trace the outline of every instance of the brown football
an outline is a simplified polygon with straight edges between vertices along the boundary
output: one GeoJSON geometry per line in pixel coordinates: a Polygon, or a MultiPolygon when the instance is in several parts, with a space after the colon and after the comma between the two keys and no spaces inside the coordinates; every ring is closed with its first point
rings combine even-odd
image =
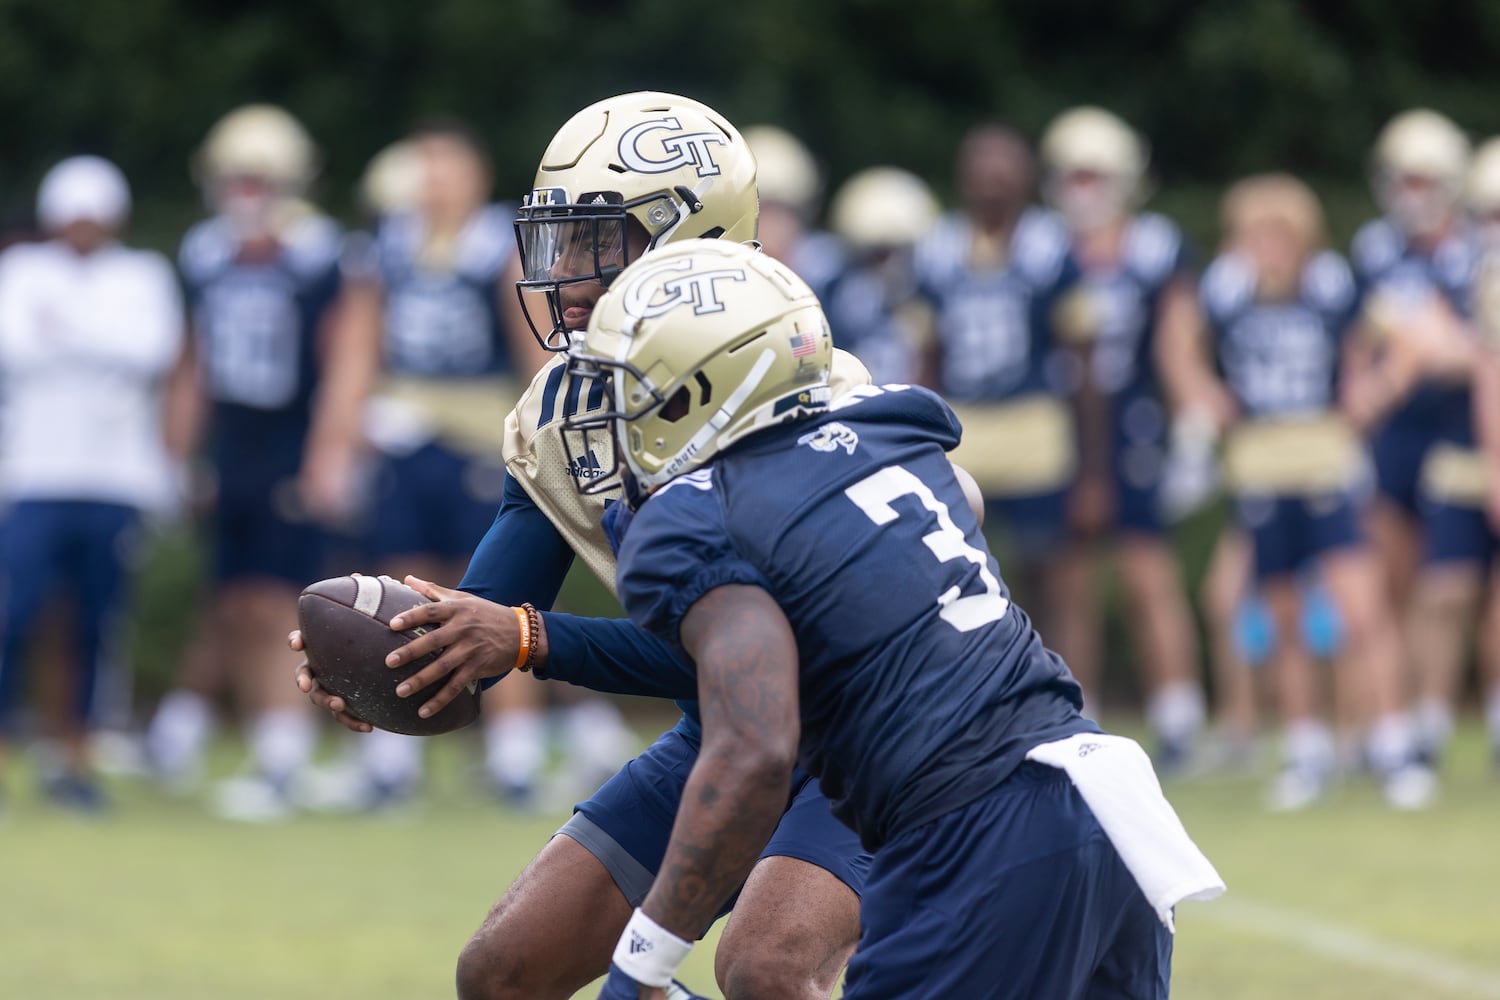
{"type": "Polygon", "coordinates": [[[418,592],[387,576],[345,576],[318,581],[304,589],[298,600],[298,617],[308,663],[320,686],[344,699],[349,712],[378,728],[408,735],[437,735],[469,725],[478,718],[480,700],[477,685],[472,685],[436,714],[424,720],[417,710],[438,689],[433,685],[406,698],[397,697],[396,686],[434,660],[436,653],[395,669],[385,666],[386,655],[427,631],[425,625],[398,633],[388,628],[392,617],[428,600],[418,592]]]}

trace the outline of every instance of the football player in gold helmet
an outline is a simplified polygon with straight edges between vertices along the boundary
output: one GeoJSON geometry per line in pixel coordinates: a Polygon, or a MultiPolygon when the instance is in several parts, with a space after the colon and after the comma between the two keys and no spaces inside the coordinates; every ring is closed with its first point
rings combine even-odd
{"type": "MultiPolygon", "coordinates": [[[[604,409],[604,386],[571,375],[559,355],[536,376],[505,424],[504,454],[509,475],[499,516],[474,556],[458,592],[407,578],[435,602],[401,616],[402,627],[442,621],[444,654],[406,689],[437,708],[470,682],[520,666],[598,689],[692,699],[697,686],[678,652],[622,622],[599,622],[537,612],[533,631],[527,607],[549,608],[575,555],[613,591],[616,562],[600,521],[608,503],[620,495],[620,480],[597,454],[563,433],[565,420],[604,409]]],[[[713,237],[738,243],[755,239],[757,212],[755,160],[734,126],[706,105],[677,95],[638,92],[602,101],[570,118],[550,143],[515,225],[524,274],[518,291],[538,339],[558,351],[586,326],[595,304],[629,263],[686,238],[713,237]]],[[[702,739],[695,702],[683,702],[684,718],[584,803],[505,893],[458,959],[458,992],[464,1000],[567,998],[606,971],[615,945],[662,860],[685,780],[702,739]]],[[[827,998],[858,938],[858,898],[868,860],[851,831],[836,821],[816,785],[802,776],[785,792],[786,814],[740,892],[720,942],[715,973],[727,997],[827,998]]],[[[858,362],[836,351],[830,376],[834,393],[869,380],[858,362]]],[[[353,728],[369,728],[343,713],[341,700],[327,697],[304,670],[300,682],[318,703],[353,728]]],[[[440,648],[418,642],[404,647],[395,660],[404,663],[440,648]]]]}
{"type": "Polygon", "coordinates": [[[1147,717],[1156,741],[1159,767],[1181,765],[1205,716],[1196,638],[1185,591],[1168,537],[1162,489],[1167,453],[1170,399],[1184,410],[1196,404],[1190,365],[1202,322],[1195,301],[1195,283],[1182,234],[1174,222],[1157,213],[1138,211],[1145,192],[1146,142],[1120,118],[1099,107],[1077,107],[1060,114],[1044,132],[1040,145],[1045,193],[1068,230],[1092,316],[1085,383],[1080,392],[1080,434],[1087,436],[1080,453],[1094,461],[1080,470],[1079,491],[1095,498],[1094,523],[1082,527],[1075,557],[1084,562],[1070,606],[1085,610],[1079,654],[1069,661],[1087,690],[1097,687],[1101,628],[1093,570],[1095,542],[1111,541],[1146,677],[1147,717]]]}

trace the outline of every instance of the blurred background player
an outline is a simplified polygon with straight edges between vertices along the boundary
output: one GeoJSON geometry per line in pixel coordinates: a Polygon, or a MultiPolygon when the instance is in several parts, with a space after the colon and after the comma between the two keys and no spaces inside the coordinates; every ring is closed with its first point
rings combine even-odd
{"type": "Polygon", "coordinates": [[[1358,291],[1346,261],[1325,249],[1321,207],[1309,188],[1287,175],[1261,175],[1231,187],[1223,202],[1224,250],[1204,275],[1201,293],[1225,383],[1241,413],[1229,432],[1225,454],[1226,478],[1236,500],[1237,520],[1251,538],[1255,575],[1277,631],[1272,675],[1285,733],[1285,767],[1270,791],[1269,803],[1274,809],[1301,809],[1324,793],[1336,769],[1336,753],[1313,660],[1302,642],[1301,597],[1297,574],[1315,561],[1345,625],[1349,660],[1362,674],[1368,759],[1383,783],[1388,803],[1397,808],[1421,808],[1434,792],[1431,772],[1415,763],[1415,742],[1404,707],[1399,639],[1376,558],[1364,543],[1357,490],[1362,476],[1362,452],[1356,432],[1339,409],[1340,365],[1359,306],[1358,291]]]}
{"type": "Polygon", "coordinates": [[[121,633],[144,514],[162,514],[174,506],[183,441],[168,441],[165,390],[182,357],[184,337],[181,295],[169,262],[158,253],[128,248],[118,241],[132,207],[128,184],[116,165],[95,156],[81,156],[61,161],[45,175],[37,198],[37,219],[48,241],[14,246],[0,256],[0,476],[6,508],[0,531],[0,563],[6,580],[3,643],[0,647],[0,777],[4,772],[5,739],[42,610],[56,599],[65,601],[70,613],[69,709],[58,737],[64,751],[61,772],[43,775],[45,794],[60,805],[83,810],[97,810],[106,804],[92,777],[86,742],[109,685],[124,686],[112,700],[129,697],[121,633]]]}
{"type": "Polygon", "coordinates": [[[1078,308],[1079,270],[1069,250],[1070,236],[1054,214],[1029,206],[1035,182],[1035,162],[1026,141],[1010,126],[992,123],[972,127],[960,143],[956,175],[963,210],[945,215],[916,250],[919,287],[934,311],[936,335],[924,363],[922,380],[953,403],[966,432],[953,460],[971,472],[987,500],[987,523],[1001,524],[1017,570],[1011,577],[1039,610],[1040,633],[1070,664],[1091,623],[1069,602],[1080,587],[1067,571],[1077,565],[1064,556],[1078,460],[1070,398],[1080,389],[1082,368],[1077,346],[1088,334],[1078,308]]]}
{"type": "Polygon", "coordinates": [[[940,214],[938,202],[925,182],[909,172],[893,167],[870,167],[850,177],[830,202],[830,224],[848,256],[845,269],[821,297],[838,346],[856,355],[870,372],[872,384],[916,383],[923,377],[922,361],[931,346],[933,321],[931,306],[919,294],[914,258],[915,246],[930,233],[940,214]]]}
{"type": "MultiPolygon", "coordinates": [[[[1492,138],[1481,145],[1475,153],[1467,185],[1467,199],[1480,255],[1474,283],[1474,313],[1479,342],[1473,382],[1476,437],[1483,450],[1482,480],[1486,497],[1485,510],[1490,539],[1488,589],[1483,611],[1480,641],[1481,686],[1484,717],[1495,767],[1500,771],[1500,577],[1500,567],[1494,560],[1495,540],[1500,534],[1500,139],[1492,138]]],[[[1456,683],[1450,689],[1450,706],[1457,700],[1461,686],[1456,683]]]]}
{"type": "Polygon", "coordinates": [[[310,517],[298,485],[324,334],[340,284],[341,231],[302,199],[317,169],[314,145],[302,126],[282,108],[253,104],[231,112],[212,127],[194,160],[194,176],[213,215],[187,232],[180,251],[209,435],[207,456],[215,478],[213,518],[215,583],[199,633],[187,653],[176,688],[163,699],[148,733],[148,752],[163,778],[179,781],[195,772],[214,722],[210,699],[224,682],[234,685],[247,722],[252,770],[219,786],[214,808],[227,818],[257,820],[281,817],[289,808],[292,781],[313,754],[316,720],[284,680],[297,664],[281,640],[294,617],[300,588],[322,575],[324,535],[310,517]]]}
{"type": "Polygon", "coordinates": [[[814,157],[802,142],[784,128],[763,123],[743,129],[742,135],[756,159],[760,214],[757,237],[765,253],[786,263],[822,297],[840,274],[845,264],[841,244],[833,235],[815,227],[823,191],[822,175],[814,157]]]}
{"type": "Polygon", "coordinates": [[[1456,124],[1431,110],[1411,110],[1394,117],[1380,133],[1373,153],[1372,184],[1384,216],[1361,227],[1352,244],[1352,263],[1366,294],[1366,347],[1352,359],[1365,391],[1360,394],[1361,419],[1379,421],[1372,445],[1378,491],[1370,516],[1373,536],[1390,580],[1417,688],[1416,721],[1427,754],[1437,756],[1453,728],[1448,693],[1462,664],[1480,596],[1486,552],[1482,489],[1476,489],[1471,475],[1476,464],[1467,380],[1472,359],[1468,322],[1475,257],[1474,241],[1463,216],[1461,201],[1470,145],[1456,124]]]}
{"type": "MultiPolygon", "coordinates": [[[[377,456],[365,548],[378,570],[400,578],[408,573],[447,586],[455,585],[500,505],[505,475],[501,452],[505,418],[525,384],[547,357],[522,316],[513,285],[520,275],[513,233],[514,206],[488,204],[493,180],[488,156],[473,130],[457,120],[435,120],[416,128],[403,142],[405,161],[387,161],[387,173],[370,179],[415,198],[410,205],[387,205],[366,258],[348,264],[338,323],[303,472],[306,493],[319,514],[335,521],[353,514],[358,469],[368,443],[377,456]],[[391,169],[415,172],[406,185],[391,169]]],[[[545,755],[538,682],[518,673],[486,695],[487,766],[492,785],[512,800],[529,801],[545,755]]],[[[359,743],[364,767],[357,798],[370,805],[409,796],[420,778],[422,740],[378,731],[359,743]]],[[[602,782],[629,752],[620,715],[608,705],[586,700],[570,706],[569,749],[601,758],[579,766],[602,782]]]]}
{"type": "Polygon", "coordinates": [[[1049,125],[1040,143],[1046,197],[1069,230],[1093,326],[1080,401],[1081,465],[1078,490],[1092,496],[1093,510],[1078,528],[1083,532],[1080,564],[1070,570],[1068,603],[1084,617],[1070,665],[1086,691],[1098,691],[1102,634],[1092,545],[1113,534],[1123,598],[1135,633],[1146,696],[1146,717],[1155,737],[1158,766],[1166,771],[1182,764],[1205,715],[1194,624],[1166,526],[1160,489],[1166,464],[1170,396],[1181,409],[1201,404],[1202,389],[1192,377],[1201,322],[1181,231],[1163,215],[1133,211],[1144,195],[1147,152],[1143,140],[1117,116],[1096,107],[1077,107],[1062,114],[1049,125]]]}

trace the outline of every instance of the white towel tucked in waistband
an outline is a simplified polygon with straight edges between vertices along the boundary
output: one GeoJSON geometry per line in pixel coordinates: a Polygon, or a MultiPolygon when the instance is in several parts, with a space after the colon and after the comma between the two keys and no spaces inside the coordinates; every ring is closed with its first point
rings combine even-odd
{"type": "Polygon", "coordinates": [[[1225,892],[1225,884],[1208,859],[1193,842],[1165,797],[1147,755],[1137,743],[1125,737],[1099,734],[1081,734],[1038,746],[1027,753],[1027,759],[1065,770],[1165,926],[1175,932],[1171,907],[1185,899],[1210,900],[1225,892]]]}

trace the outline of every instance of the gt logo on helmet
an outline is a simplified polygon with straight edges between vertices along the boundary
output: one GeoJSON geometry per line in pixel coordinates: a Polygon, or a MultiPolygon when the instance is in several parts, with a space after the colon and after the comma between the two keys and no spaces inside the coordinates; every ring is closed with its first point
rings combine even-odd
{"type": "Polygon", "coordinates": [[[745,282],[746,276],[744,270],[726,268],[698,272],[658,280],[660,275],[691,269],[693,261],[676,257],[644,272],[625,290],[623,304],[626,313],[638,319],[656,318],[681,305],[692,303],[695,316],[723,312],[726,306],[719,300],[715,282],[722,280],[745,282]],[[666,296],[658,301],[652,301],[659,296],[666,296]]]}
{"type": "Polygon", "coordinates": [[[664,173],[690,165],[695,166],[699,177],[720,175],[720,169],[713,156],[711,145],[727,146],[730,142],[724,135],[707,132],[668,135],[661,139],[661,145],[670,155],[663,159],[650,159],[639,147],[644,136],[657,131],[682,133],[682,127],[677,117],[668,116],[641,122],[624,131],[617,149],[622,162],[630,170],[642,173],[664,173]]]}

